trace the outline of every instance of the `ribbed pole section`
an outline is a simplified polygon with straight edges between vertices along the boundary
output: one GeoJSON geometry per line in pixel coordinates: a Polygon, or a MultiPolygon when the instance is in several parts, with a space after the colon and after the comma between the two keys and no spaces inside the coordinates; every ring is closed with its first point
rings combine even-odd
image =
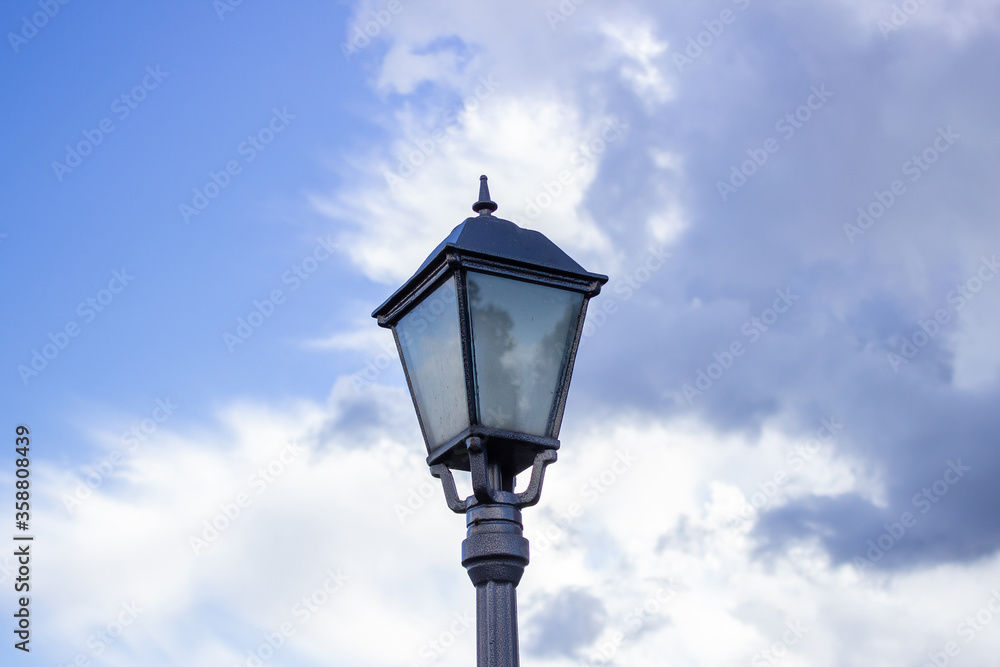
{"type": "Polygon", "coordinates": [[[529,561],[528,542],[523,536],[520,511],[512,505],[496,503],[475,506],[467,511],[467,536],[462,545],[462,562],[477,590],[477,667],[519,667],[516,588],[529,561]]]}
{"type": "Polygon", "coordinates": [[[519,654],[516,591],[515,583],[489,581],[476,587],[477,601],[477,654],[479,667],[519,667],[519,654]]]}

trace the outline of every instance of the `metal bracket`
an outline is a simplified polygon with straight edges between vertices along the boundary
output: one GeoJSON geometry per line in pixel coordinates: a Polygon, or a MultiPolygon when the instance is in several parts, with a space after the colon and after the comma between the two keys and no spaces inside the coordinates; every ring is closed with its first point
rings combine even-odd
{"type": "Polygon", "coordinates": [[[502,490],[501,482],[495,471],[491,471],[488,463],[486,451],[480,437],[470,437],[466,441],[469,458],[473,489],[473,495],[463,499],[459,497],[451,469],[444,464],[433,465],[430,469],[432,476],[441,480],[447,505],[454,513],[465,514],[470,508],[483,504],[505,504],[520,508],[532,506],[539,501],[546,467],[557,460],[557,451],[548,449],[535,454],[528,486],[521,494],[502,490]]]}
{"type": "Polygon", "coordinates": [[[454,513],[463,514],[468,510],[468,499],[462,501],[458,495],[457,490],[452,472],[445,464],[437,464],[429,468],[432,476],[441,480],[447,505],[454,513]]]}
{"type": "Polygon", "coordinates": [[[524,492],[516,494],[516,506],[519,508],[527,507],[535,505],[539,500],[546,467],[557,460],[557,452],[554,450],[546,450],[537,453],[534,459],[529,484],[524,492]]]}
{"type": "Polygon", "coordinates": [[[510,492],[504,492],[498,470],[490,467],[486,451],[481,438],[473,436],[466,439],[466,444],[469,460],[475,504],[503,503],[513,504],[514,498],[510,492]]]}

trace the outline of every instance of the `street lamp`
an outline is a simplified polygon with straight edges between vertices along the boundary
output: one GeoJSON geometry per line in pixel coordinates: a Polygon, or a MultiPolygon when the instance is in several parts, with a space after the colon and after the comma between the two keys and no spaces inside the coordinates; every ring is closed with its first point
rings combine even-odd
{"type": "Polygon", "coordinates": [[[467,218],[433,251],[409,280],[372,313],[381,327],[392,328],[428,453],[431,474],[441,480],[449,509],[466,514],[467,536],[462,545],[462,562],[477,590],[477,650],[479,667],[515,667],[519,665],[515,589],[529,560],[528,541],[523,537],[520,509],[538,503],[545,467],[555,461],[560,426],[588,300],[599,293],[608,276],[588,272],[539,232],[528,230],[492,215],[498,206],[490,198],[486,176],[481,176],[479,198],[472,208],[479,216],[467,218]],[[471,471],[473,495],[460,499],[451,470],[471,471]],[[515,493],[515,476],[531,468],[530,480],[523,492],[515,493]]]}

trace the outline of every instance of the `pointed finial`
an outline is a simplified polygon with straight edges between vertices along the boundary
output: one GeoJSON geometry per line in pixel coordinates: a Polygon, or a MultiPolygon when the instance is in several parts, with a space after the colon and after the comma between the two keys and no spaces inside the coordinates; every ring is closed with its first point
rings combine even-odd
{"type": "Polygon", "coordinates": [[[497,210],[498,206],[495,202],[491,201],[488,187],[487,176],[483,174],[480,178],[479,200],[472,206],[473,211],[477,212],[481,216],[490,215],[493,211],[497,210]]]}

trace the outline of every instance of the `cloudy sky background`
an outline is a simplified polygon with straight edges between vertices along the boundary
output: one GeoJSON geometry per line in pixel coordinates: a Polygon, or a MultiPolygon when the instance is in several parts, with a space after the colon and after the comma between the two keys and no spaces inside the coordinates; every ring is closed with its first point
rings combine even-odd
{"type": "MultiPolygon", "coordinates": [[[[855,665],[992,664],[1000,649],[999,528],[1000,272],[998,94],[1000,3],[995,0],[627,2],[358,3],[48,3],[18,0],[0,9],[7,47],[0,63],[6,95],[0,259],[4,285],[0,388],[8,446],[0,494],[12,498],[14,427],[32,429],[33,632],[30,656],[2,648],[16,664],[378,666],[471,664],[475,594],[458,560],[465,522],[448,511],[424,463],[422,441],[390,337],[368,315],[470,211],[481,173],[488,173],[498,215],[543,232],[587,268],[612,277],[591,308],[562,432],[560,460],[547,477],[541,505],[524,513],[533,558],[519,589],[522,660],[531,665],[855,665]]],[[[13,558],[0,555],[4,614],[14,612],[13,558]]]]}

